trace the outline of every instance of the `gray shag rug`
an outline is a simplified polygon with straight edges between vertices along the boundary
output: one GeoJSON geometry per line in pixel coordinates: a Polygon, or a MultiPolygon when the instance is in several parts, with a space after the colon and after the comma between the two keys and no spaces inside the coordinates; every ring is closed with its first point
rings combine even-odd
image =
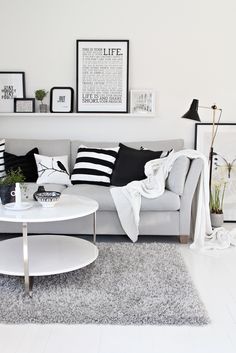
{"type": "Polygon", "coordinates": [[[65,274],[41,277],[34,277],[33,299],[24,295],[22,278],[0,275],[0,322],[12,324],[31,323],[49,324],[53,323],[74,324],[106,324],[129,325],[203,325],[209,323],[209,318],[188,273],[183,260],[175,244],[161,243],[98,243],[99,255],[94,263],[82,269],[65,274]]]}

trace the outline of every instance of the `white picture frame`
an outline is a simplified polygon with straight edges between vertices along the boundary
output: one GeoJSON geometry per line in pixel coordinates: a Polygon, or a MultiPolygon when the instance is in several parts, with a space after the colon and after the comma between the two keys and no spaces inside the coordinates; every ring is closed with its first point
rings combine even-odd
{"type": "Polygon", "coordinates": [[[136,90],[131,90],[130,95],[130,112],[133,114],[138,114],[153,115],[155,112],[155,99],[156,99],[154,91],[150,89],[146,89],[138,90],[134,89],[136,90]]]}
{"type": "Polygon", "coordinates": [[[77,40],[76,55],[76,70],[77,74],[76,87],[76,111],[79,113],[128,113],[128,90],[129,74],[129,40],[77,40]]]}

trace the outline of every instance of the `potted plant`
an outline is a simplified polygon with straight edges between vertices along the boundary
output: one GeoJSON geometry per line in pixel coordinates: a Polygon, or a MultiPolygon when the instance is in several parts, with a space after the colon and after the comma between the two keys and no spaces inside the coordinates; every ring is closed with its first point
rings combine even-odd
{"type": "Polygon", "coordinates": [[[43,100],[46,96],[48,92],[47,91],[43,89],[40,89],[35,91],[35,96],[36,100],[40,101],[41,102],[39,106],[40,113],[47,113],[48,108],[47,104],[45,104],[44,105],[43,100]]]}
{"type": "Polygon", "coordinates": [[[20,168],[17,169],[8,171],[4,177],[0,178],[0,196],[2,204],[4,205],[11,202],[14,202],[15,198],[15,197],[12,192],[13,191],[15,190],[15,184],[18,183],[23,183],[25,179],[25,178],[20,168]]]}
{"type": "Polygon", "coordinates": [[[212,227],[221,227],[224,221],[223,209],[223,205],[225,193],[226,185],[227,183],[224,181],[215,181],[212,186],[212,188],[210,196],[210,203],[211,221],[212,227]]]}

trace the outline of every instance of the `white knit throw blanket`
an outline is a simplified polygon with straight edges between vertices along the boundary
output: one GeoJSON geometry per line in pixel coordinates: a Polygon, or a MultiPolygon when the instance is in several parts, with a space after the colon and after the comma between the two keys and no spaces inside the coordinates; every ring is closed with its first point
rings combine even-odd
{"type": "Polygon", "coordinates": [[[141,200],[141,196],[148,198],[156,198],[163,194],[165,190],[165,185],[166,179],[176,159],[181,156],[186,156],[192,159],[200,158],[203,162],[203,169],[200,178],[199,193],[198,198],[194,236],[194,240],[190,247],[193,249],[220,249],[228,247],[231,243],[236,245],[236,229],[234,234],[227,231],[222,228],[215,229],[213,233],[211,226],[209,206],[209,170],[207,158],[201,153],[195,150],[187,149],[171,153],[168,157],[152,160],[146,163],[145,170],[146,179],[139,181],[134,181],[123,187],[115,187],[111,188],[111,192],[118,214],[122,227],[130,239],[134,242],[138,241],[141,200]]]}

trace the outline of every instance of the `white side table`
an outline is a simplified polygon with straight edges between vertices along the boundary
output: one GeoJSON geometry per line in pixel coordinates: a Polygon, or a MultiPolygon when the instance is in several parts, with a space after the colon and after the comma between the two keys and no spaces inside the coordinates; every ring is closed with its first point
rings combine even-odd
{"type": "Polygon", "coordinates": [[[0,273],[9,275],[24,276],[25,290],[26,294],[32,296],[32,282],[33,276],[38,276],[49,275],[67,272],[84,267],[96,260],[98,253],[98,249],[95,244],[96,242],[96,212],[98,208],[98,203],[94,200],[88,198],[70,195],[61,195],[59,202],[52,208],[44,208],[37,202],[33,200],[33,207],[23,211],[17,211],[7,210],[4,206],[0,205],[0,221],[13,222],[22,223],[22,227],[23,243],[21,238],[16,238],[0,241],[0,273]],[[93,213],[93,243],[76,237],[57,235],[36,235],[28,238],[27,223],[51,222],[56,221],[68,220],[86,216],[93,213]]]}

